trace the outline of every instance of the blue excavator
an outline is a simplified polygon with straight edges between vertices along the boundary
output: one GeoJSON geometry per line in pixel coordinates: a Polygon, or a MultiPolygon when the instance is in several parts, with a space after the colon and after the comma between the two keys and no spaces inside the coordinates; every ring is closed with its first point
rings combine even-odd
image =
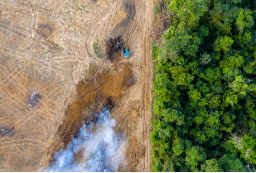
{"type": "Polygon", "coordinates": [[[117,41],[117,43],[120,47],[122,49],[122,53],[125,58],[129,57],[130,55],[129,51],[127,49],[123,48],[121,44],[117,41]]]}

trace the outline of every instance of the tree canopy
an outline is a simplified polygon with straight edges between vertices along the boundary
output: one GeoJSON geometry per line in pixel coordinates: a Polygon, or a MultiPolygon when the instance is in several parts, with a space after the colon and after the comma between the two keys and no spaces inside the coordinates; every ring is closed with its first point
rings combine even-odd
{"type": "Polygon", "coordinates": [[[256,164],[256,39],[256,0],[165,0],[171,17],[171,26],[164,33],[159,43],[153,46],[153,57],[158,62],[155,66],[156,74],[154,78],[153,106],[154,114],[152,120],[153,130],[150,137],[152,142],[152,171],[204,171],[208,172],[225,171],[253,171],[253,164],[256,164]]]}

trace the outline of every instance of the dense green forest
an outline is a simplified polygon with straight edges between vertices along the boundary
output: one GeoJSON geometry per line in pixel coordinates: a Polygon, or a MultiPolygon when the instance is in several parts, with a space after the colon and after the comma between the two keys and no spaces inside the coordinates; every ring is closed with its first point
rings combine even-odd
{"type": "Polygon", "coordinates": [[[165,31],[159,43],[153,46],[153,58],[156,59],[153,98],[153,106],[154,114],[152,120],[153,130],[151,134],[152,148],[152,171],[255,171],[256,167],[256,46],[256,0],[165,0],[171,17],[171,27],[165,31]]]}

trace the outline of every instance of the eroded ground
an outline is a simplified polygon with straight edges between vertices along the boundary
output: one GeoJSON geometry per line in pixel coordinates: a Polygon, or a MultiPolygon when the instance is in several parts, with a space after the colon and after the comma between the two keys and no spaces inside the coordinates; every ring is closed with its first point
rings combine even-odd
{"type": "Polygon", "coordinates": [[[151,83],[152,71],[150,53],[150,31],[153,15],[153,1],[139,0],[66,0],[48,1],[34,0],[30,1],[4,0],[0,3],[0,113],[0,130],[4,131],[0,135],[0,171],[37,171],[49,165],[53,160],[52,154],[69,143],[79,127],[87,120],[93,119],[93,113],[98,111],[105,106],[111,107],[111,116],[116,119],[117,125],[116,130],[129,138],[129,146],[126,153],[128,166],[122,169],[126,171],[150,171],[150,145],[149,136],[151,97],[151,83]],[[113,49],[114,53],[108,56],[110,39],[114,39],[121,35],[124,46],[129,49],[131,55],[127,60],[120,56],[120,51],[113,49]],[[29,106],[31,96],[36,91],[40,96],[38,103],[29,106]]]}

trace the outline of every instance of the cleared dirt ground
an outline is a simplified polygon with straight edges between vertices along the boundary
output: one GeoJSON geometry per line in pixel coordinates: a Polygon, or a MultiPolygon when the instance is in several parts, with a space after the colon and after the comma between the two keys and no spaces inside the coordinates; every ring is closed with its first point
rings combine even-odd
{"type": "Polygon", "coordinates": [[[154,15],[154,0],[57,0],[53,1],[37,0],[1,0],[0,5],[0,129],[14,129],[4,135],[0,135],[0,171],[37,171],[49,165],[53,160],[53,153],[64,147],[75,135],[76,130],[87,120],[93,117],[93,113],[98,111],[105,106],[111,107],[111,114],[117,123],[116,131],[122,133],[128,140],[126,156],[127,167],[122,168],[123,171],[150,171],[150,146],[149,133],[151,110],[152,66],[150,33],[154,15]],[[122,58],[119,51],[112,55],[113,59],[109,58],[107,47],[110,39],[114,39],[121,35],[124,46],[129,49],[131,56],[127,59],[122,58]],[[39,103],[28,107],[30,94],[37,92],[42,96],[39,103]]]}

